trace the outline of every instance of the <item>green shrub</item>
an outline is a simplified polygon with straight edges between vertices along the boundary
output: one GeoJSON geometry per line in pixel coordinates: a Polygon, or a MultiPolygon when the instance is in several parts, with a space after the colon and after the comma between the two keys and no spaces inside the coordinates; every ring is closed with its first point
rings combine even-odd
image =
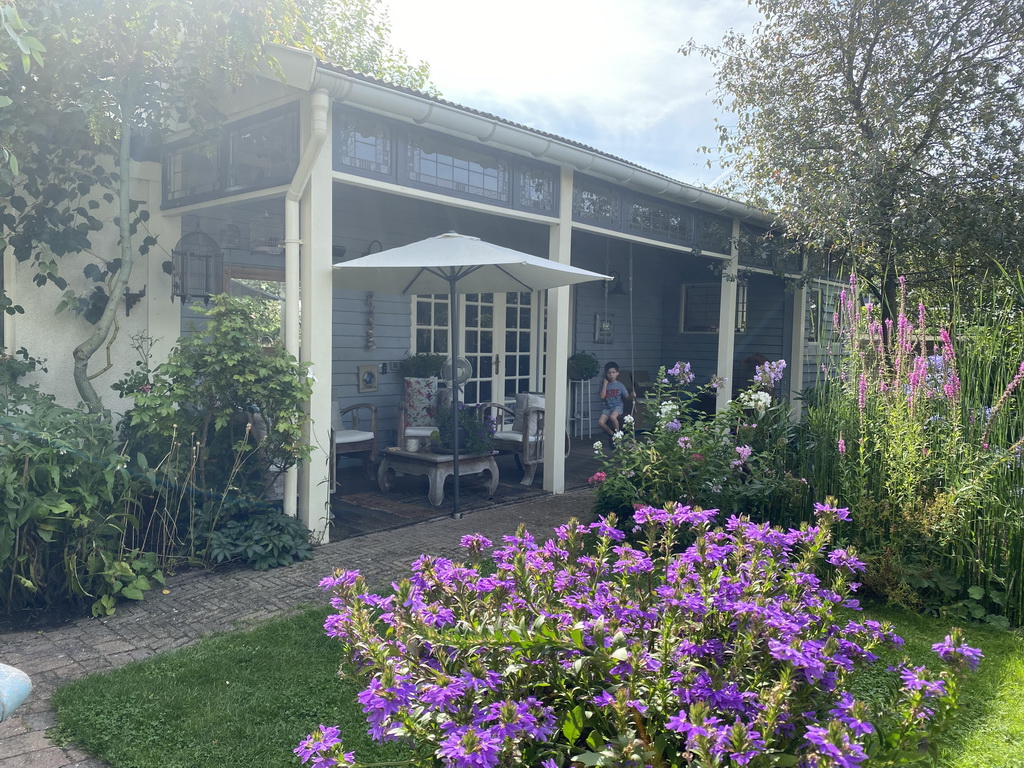
{"type": "Polygon", "coordinates": [[[158,562],[134,548],[139,539],[141,509],[136,502],[135,479],[129,474],[108,422],[83,410],[57,406],[52,397],[27,388],[20,388],[5,401],[0,423],[0,532],[0,609],[5,611],[92,602],[94,613],[111,613],[117,596],[140,600],[152,577],[162,579],[158,562]]]}
{"type": "Polygon", "coordinates": [[[781,376],[785,361],[779,361],[759,367],[756,381],[722,412],[709,416],[699,408],[700,395],[712,392],[719,384],[717,380],[697,390],[690,389],[694,376],[688,363],[679,363],[667,370],[662,366],[648,400],[649,405],[643,417],[647,431],[633,435],[631,416],[625,419],[626,430],[613,438],[614,452],[605,457],[602,442],[594,443],[603,470],[590,479],[597,487],[595,511],[628,516],[636,505],[682,503],[713,507],[779,523],[795,524],[805,517],[809,506],[806,482],[793,473],[793,433],[786,404],[774,401],[768,391],[781,376]]]}
{"type": "Polygon", "coordinates": [[[289,565],[293,562],[312,558],[312,548],[310,542],[310,531],[297,519],[273,510],[258,512],[229,520],[210,533],[204,554],[207,559],[215,563],[234,561],[249,565],[258,570],[266,570],[272,567],[289,565]]]}
{"type": "Polygon", "coordinates": [[[262,336],[253,329],[254,300],[218,295],[203,312],[208,318],[205,328],[181,339],[166,361],[140,380],[137,371],[128,377],[135,407],[127,414],[129,432],[136,441],[129,452],[134,457],[141,449],[153,467],[179,441],[195,447],[194,481],[200,493],[209,498],[224,498],[227,494],[262,499],[281,473],[309,454],[303,443],[304,405],[310,393],[307,366],[296,361],[280,344],[265,346],[262,336]]]}

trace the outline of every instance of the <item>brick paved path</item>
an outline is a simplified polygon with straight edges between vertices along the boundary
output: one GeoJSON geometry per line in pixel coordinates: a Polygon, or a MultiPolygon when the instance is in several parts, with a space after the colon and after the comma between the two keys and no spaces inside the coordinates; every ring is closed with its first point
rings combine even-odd
{"type": "Polygon", "coordinates": [[[459,552],[458,541],[464,533],[479,532],[495,540],[524,523],[537,537],[573,517],[589,520],[592,497],[589,488],[468,513],[461,520],[443,519],[320,546],[311,561],[265,572],[232,569],[217,572],[193,571],[169,579],[170,594],[151,594],[141,603],[121,603],[114,616],[102,619],[81,618],[55,629],[19,631],[0,635],[0,660],[23,670],[32,677],[33,693],[10,719],[0,724],[0,768],[104,768],[105,764],[74,748],[59,748],[46,737],[46,730],[56,722],[49,697],[60,684],[95,671],[109,669],[168,650],[188,645],[207,634],[244,627],[326,599],[316,584],[335,567],[361,570],[374,590],[407,573],[407,566],[422,552],[451,557],[459,552]]]}

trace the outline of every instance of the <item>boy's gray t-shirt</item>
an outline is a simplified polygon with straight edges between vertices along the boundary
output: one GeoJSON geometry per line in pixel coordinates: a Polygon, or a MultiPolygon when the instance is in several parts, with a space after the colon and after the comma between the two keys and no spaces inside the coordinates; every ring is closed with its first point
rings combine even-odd
{"type": "Polygon", "coordinates": [[[622,408],[624,403],[623,399],[628,393],[628,391],[622,382],[618,381],[608,382],[605,388],[606,394],[605,403],[605,407],[611,409],[618,408],[622,408]]]}

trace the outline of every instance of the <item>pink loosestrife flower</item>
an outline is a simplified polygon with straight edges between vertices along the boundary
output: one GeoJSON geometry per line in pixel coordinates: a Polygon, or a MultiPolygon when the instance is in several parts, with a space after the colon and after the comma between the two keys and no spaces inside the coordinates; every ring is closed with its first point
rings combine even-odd
{"type": "Polygon", "coordinates": [[[846,441],[841,437],[838,440],[837,446],[838,450],[841,455],[845,455],[847,451],[846,441]]]}
{"type": "Polygon", "coordinates": [[[866,402],[867,382],[865,374],[863,372],[860,377],[858,392],[858,406],[860,411],[863,412],[866,407],[866,402]]]}

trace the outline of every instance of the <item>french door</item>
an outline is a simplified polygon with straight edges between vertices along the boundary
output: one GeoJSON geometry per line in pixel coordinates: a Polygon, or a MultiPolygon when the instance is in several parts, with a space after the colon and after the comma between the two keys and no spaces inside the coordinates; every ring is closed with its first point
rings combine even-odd
{"type": "MultiPolygon", "coordinates": [[[[472,374],[463,386],[463,400],[469,404],[488,402],[506,403],[514,400],[517,393],[534,390],[542,386],[541,348],[542,334],[535,330],[545,325],[537,293],[496,293],[462,294],[459,298],[461,338],[460,352],[471,364],[472,374]]],[[[415,297],[415,352],[439,352],[450,356],[449,334],[449,296],[440,294],[415,297]]]]}

